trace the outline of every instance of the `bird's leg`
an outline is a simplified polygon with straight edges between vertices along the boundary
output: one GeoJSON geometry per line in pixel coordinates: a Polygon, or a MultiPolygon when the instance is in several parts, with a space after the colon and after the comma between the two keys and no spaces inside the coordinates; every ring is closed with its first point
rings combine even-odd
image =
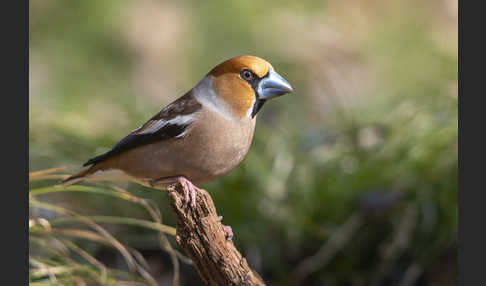
{"type": "MultiPolygon", "coordinates": [[[[223,229],[225,232],[228,240],[232,240],[232,239],[234,235],[232,231],[232,230],[231,226],[227,226],[223,224],[222,223],[223,229]]],[[[220,216],[219,215],[218,220],[221,222],[223,218],[224,217],[220,216]]]]}
{"type": "Polygon", "coordinates": [[[193,209],[196,205],[196,192],[199,192],[200,190],[198,187],[193,184],[188,179],[183,176],[176,176],[174,177],[165,177],[149,181],[150,186],[155,186],[163,184],[169,184],[166,188],[174,187],[174,185],[178,183],[182,185],[184,192],[184,199],[186,203],[190,202],[193,209]]]}

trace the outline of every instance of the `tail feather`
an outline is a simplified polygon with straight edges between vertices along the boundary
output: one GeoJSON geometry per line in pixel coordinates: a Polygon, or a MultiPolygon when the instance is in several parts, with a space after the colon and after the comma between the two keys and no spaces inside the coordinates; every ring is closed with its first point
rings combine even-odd
{"type": "Polygon", "coordinates": [[[150,185],[146,179],[138,179],[128,174],[121,170],[111,168],[107,168],[101,164],[97,164],[89,167],[65,179],[56,185],[62,187],[66,187],[77,183],[84,180],[91,181],[116,181],[133,182],[141,184],[145,186],[150,187],[150,185]],[[101,171],[99,175],[97,171],[101,171]]]}
{"type": "Polygon", "coordinates": [[[75,174],[62,181],[58,184],[59,186],[66,187],[70,185],[74,184],[85,179],[85,175],[86,176],[92,173],[92,169],[94,168],[90,167],[75,174]]]}

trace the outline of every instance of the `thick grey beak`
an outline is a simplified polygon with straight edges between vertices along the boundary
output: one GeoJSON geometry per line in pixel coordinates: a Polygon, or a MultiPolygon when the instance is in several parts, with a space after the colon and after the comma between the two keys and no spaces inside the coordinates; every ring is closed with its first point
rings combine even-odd
{"type": "Polygon", "coordinates": [[[290,84],[282,77],[272,69],[269,69],[268,74],[260,80],[257,88],[259,99],[263,99],[266,100],[275,97],[283,95],[287,93],[291,93],[294,91],[290,84]]]}

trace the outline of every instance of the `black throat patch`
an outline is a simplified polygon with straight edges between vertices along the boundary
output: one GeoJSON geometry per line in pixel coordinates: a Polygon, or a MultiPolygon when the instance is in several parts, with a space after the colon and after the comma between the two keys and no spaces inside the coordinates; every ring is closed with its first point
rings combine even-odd
{"type": "Polygon", "coordinates": [[[255,101],[251,114],[251,119],[252,117],[253,119],[263,106],[266,101],[265,99],[260,99],[260,97],[257,90],[259,84],[261,80],[269,75],[269,73],[266,74],[266,75],[260,78],[254,74],[254,79],[248,82],[251,86],[254,91],[255,95],[255,101]]]}
{"type": "Polygon", "coordinates": [[[256,117],[255,116],[262,107],[266,101],[267,100],[261,99],[259,99],[258,96],[255,91],[256,100],[255,101],[251,115],[252,118],[256,117]]]}

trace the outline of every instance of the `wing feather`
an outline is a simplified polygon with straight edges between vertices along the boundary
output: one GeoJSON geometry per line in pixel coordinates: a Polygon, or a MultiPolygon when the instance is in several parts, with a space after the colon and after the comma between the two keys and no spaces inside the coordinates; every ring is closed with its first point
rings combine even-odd
{"type": "Polygon", "coordinates": [[[195,113],[201,109],[202,105],[192,96],[191,92],[189,92],[167,106],[140,127],[136,129],[117,143],[110,151],[90,159],[82,166],[94,165],[120,154],[128,150],[145,145],[173,138],[181,138],[186,130],[192,122],[195,113]]]}

